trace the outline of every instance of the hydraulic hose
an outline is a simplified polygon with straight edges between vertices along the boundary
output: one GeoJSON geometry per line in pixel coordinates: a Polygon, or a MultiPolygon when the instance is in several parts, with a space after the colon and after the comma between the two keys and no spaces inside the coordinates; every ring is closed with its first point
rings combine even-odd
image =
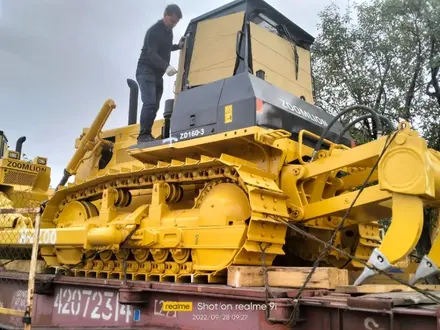
{"type": "Polygon", "coordinates": [[[347,108],[343,110],[337,115],[332,119],[332,120],[327,126],[324,131],[321,135],[315,146],[314,150],[311,157],[310,162],[314,161],[318,152],[319,151],[324,140],[329,131],[339,118],[345,114],[356,109],[362,109],[366,111],[370,112],[373,118],[376,123],[377,130],[377,134],[376,138],[382,131],[382,125],[378,113],[371,108],[367,106],[361,105],[355,105],[347,108]]]}
{"type": "MultiPolygon", "coordinates": [[[[357,123],[362,121],[366,119],[372,118],[372,114],[368,114],[360,117],[352,121],[346,126],[345,126],[343,130],[334,141],[337,145],[338,144],[340,140],[346,132],[347,132],[357,123]]],[[[379,114],[379,116],[383,123],[384,123],[389,127],[390,131],[391,132],[395,130],[395,128],[391,121],[386,117],[382,115],[379,114]]]]}

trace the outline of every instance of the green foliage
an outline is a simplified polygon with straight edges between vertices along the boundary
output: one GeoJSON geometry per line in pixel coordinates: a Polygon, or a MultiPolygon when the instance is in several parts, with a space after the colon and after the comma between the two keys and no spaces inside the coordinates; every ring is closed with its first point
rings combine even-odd
{"type": "MultiPolygon", "coordinates": [[[[436,142],[429,140],[430,144],[440,144],[438,137],[434,137],[440,124],[440,90],[436,90],[432,81],[434,76],[439,77],[438,67],[440,60],[440,0],[372,0],[348,6],[344,12],[334,5],[328,6],[320,15],[320,32],[312,48],[312,67],[315,81],[316,103],[325,110],[334,114],[346,107],[355,104],[367,105],[390,118],[396,124],[403,119],[407,121],[425,137],[431,136],[436,142]]],[[[358,143],[365,142],[359,131],[353,131],[358,143]]],[[[352,119],[348,116],[345,121],[352,119]]],[[[355,129],[359,130],[359,124],[355,129]]]]}

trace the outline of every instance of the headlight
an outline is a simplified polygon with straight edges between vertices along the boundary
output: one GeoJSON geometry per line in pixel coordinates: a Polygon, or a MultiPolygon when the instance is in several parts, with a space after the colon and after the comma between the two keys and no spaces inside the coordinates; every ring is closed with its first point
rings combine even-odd
{"type": "Polygon", "coordinates": [[[37,163],[40,165],[46,165],[47,163],[47,158],[39,157],[37,157],[37,163]]]}
{"type": "Polygon", "coordinates": [[[19,153],[15,151],[8,151],[8,158],[17,159],[18,161],[19,157],[19,153]]]}

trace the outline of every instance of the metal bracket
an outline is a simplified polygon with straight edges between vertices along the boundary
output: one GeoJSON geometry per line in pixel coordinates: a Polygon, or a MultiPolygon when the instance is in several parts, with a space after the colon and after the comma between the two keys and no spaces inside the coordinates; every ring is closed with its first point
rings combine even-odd
{"type": "Polygon", "coordinates": [[[39,281],[37,282],[34,291],[35,294],[47,296],[53,296],[53,295],[55,291],[55,286],[53,282],[49,280],[50,281],[45,282],[39,281]]]}
{"type": "Polygon", "coordinates": [[[136,305],[147,306],[149,301],[149,299],[148,294],[141,289],[137,289],[127,286],[129,285],[125,285],[120,288],[118,293],[119,297],[119,303],[123,305],[136,305]]]}

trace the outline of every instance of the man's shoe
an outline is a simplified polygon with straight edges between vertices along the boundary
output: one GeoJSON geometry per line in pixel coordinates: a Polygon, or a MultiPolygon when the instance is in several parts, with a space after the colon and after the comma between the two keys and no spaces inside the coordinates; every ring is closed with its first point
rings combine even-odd
{"type": "Polygon", "coordinates": [[[146,147],[146,143],[147,145],[149,141],[150,142],[154,140],[154,138],[150,135],[152,134],[147,134],[149,135],[138,136],[136,144],[130,146],[129,149],[137,149],[146,147]]]}
{"type": "Polygon", "coordinates": [[[153,141],[154,139],[152,135],[150,134],[146,134],[148,135],[138,136],[137,143],[138,141],[138,145],[139,144],[153,141]]]}
{"type": "Polygon", "coordinates": [[[146,134],[148,135],[138,136],[137,143],[137,144],[130,146],[129,149],[135,149],[142,148],[146,147],[146,143],[147,144],[150,142],[155,140],[151,134],[146,134]]]}

